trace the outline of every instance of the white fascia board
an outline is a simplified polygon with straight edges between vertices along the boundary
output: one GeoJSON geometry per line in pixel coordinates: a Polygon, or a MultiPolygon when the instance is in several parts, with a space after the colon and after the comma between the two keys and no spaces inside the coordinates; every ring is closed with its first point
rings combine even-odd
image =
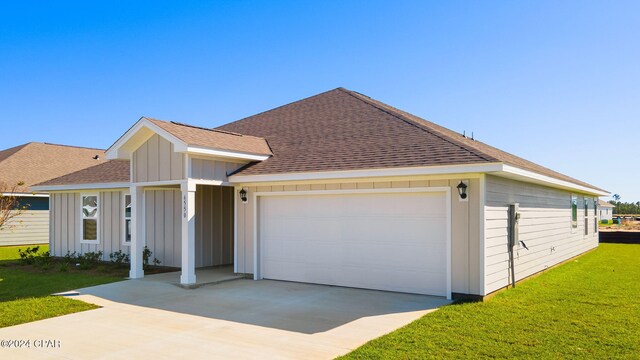
{"type": "Polygon", "coordinates": [[[544,175],[505,164],[501,172],[495,175],[506,177],[511,177],[520,178],[525,181],[553,187],[577,191],[602,196],[607,196],[611,194],[608,192],[592,188],[544,175]]]}
{"type": "Polygon", "coordinates": [[[80,184],[58,185],[51,185],[35,186],[31,188],[39,191],[57,191],[80,190],[108,189],[129,188],[131,183],[126,182],[124,183],[100,183],[80,184]]]}
{"type": "Polygon", "coordinates": [[[186,151],[188,154],[199,155],[206,155],[227,158],[239,159],[257,161],[263,161],[269,158],[269,155],[261,155],[239,152],[209,148],[193,146],[187,146],[186,151]]]}
{"type": "Polygon", "coordinates": [[[105,152],[105,157],[110,160],[115,159],[129,159],[130,152],[127,152],[127,157],[122,155],[119,150],[137,133],[145,127],[174,144],[174,149],[186,149],[187,145],[176,137],[147,119],[143,117],[137,122],[108,149],[105,152]]]}
{"type": "Polygon", "coordinates": [[[338,171],[310,172],[258,175],[242,175],[240,174],[229,176],[229,183],[244,183],[286,181],[313,180],[358,178],[375,177],[404,176],[427,175],[452,174],[479,173],[502,171],[502,163],[488,163],[486,164],[475,164],[455,165],[401,168],[370,169],[338,171]]]}
{"type": "Polygon", "coordinates": [[[13,193],[5,192],[4,193],[0,193],[1,196],[6,196],[25,197],[49,197],[49,195],[45,193],[25,193],[17,192],[13,193]]]}
{"type": "Polygon", "coordinates": [[[440,166],[397,168],[340,171],[310,172],[276,174],[256,175],[247,175],[237,174],[229,177],[229,182],[233,184],[285,181],[301,181],[358,178],[377,177],[404,176],[479,173],[488,173],[498,176],[515,178],[526,182],[537,183],[553,187],[578,191],[601,196],[608,196],[610,193],[533,172],[501,163],[488,163],[484,164],[450,165],[440,166]]]}

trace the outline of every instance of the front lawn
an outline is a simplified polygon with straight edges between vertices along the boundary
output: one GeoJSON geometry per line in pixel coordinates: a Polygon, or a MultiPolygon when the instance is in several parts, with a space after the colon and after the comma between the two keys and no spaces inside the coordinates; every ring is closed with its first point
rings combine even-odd
{"type": "Polygon", "coordinates": [[[126,274],[126,269],[117,268],[112,266],[100,265],[93,269],[83,270],[58,266],[41,267],[29,265],[20,265],[15,259],[19,258],[17,248],[27,248],[23,247],[0,247],[0,327],[10,326],[28,322],[97,308],[97,306],[80,301],[58,296],[50,296],[50,294],[60,292],[122,280],[126,274]]]}
{"type": "Polygon", "coordinates": [[[372,341],[346,355],[345,359],[486,358],[637,358],[640,351],[640,245],[600,244],[599,249],[519,284],[515,288],[502,292],[485,302],[459,303],[446,306],[396,331],[372,341]]]}
{"type": "Polygon", "coordinates": [[[20,258],[18,251],[20,249],[24,250],[29,247],[39,246],[40,252],[44,252],[49,250],[49,244],[42,244],[40,245],[30,245],[8,246],[0,246],[0,261],[5,260],[14,260],[20,258]]]}

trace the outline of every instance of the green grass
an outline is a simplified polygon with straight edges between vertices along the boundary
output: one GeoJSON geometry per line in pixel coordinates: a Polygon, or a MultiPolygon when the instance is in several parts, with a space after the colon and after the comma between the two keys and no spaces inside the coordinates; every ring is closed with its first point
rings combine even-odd
{"type": "MultiPolygon", "coordinates": [[[[42,319],[98,308],[98,306],[80,301],[58,296],[50,296],[50,294],[60,292],[122,280],[126,272],[121,269],[117,270],[104,266],[95,270],[87,270],[67,269],[63,273],[55,263],[47,269],[30,266],[18,265],[16,259],[20,257],[17,252],[18,248],[26,249],[25,245],[18,247],[0,247],[0,271],[0,327],[5,327],[42,319]]],[[[39,252],[47,251],[49,248],[41,248],[39,252]]]]}
{"type": "Polygon", "coordinates": [[[22,266],[14,264],[0,263],[0,301],[6,301],[15,300],[23,298],[47,296],[53,293],[62,292],[84,287],[92,286],[122,280],[124,276],[116,276],[109,273],[102,274],[98,271],[92,271],[72,270],[65,272],[61,272],[54,266],[50,269],[45,271],[28,266],[22,266]]]}
{"type": "Polygon", "coordinates": [[[62,297],[50,296],[45,297],[29,298],[3,302],[0,302],[0,328],[68,314],[99,308],[98,306],[80,301],[62,297]]]}
{"type": "Polygon", "coordinates": [[[49,244],[42,244],[40,245],[31,245],[9,246],[0,246],[0,260],[14,260],[20,258],[18,251],[20,249],[24,250],[28,247],[33,247],[38,246],[40,247],[39,252],[40,253],[44,252],[49,250],[49,244]]]}
{"type": "Polygon", "coordinates": [[[579,258],[519,284],[515,288],[502,292],[485,302],[459,303],[446,306],[396,331],[372,341],[346,355],[344,359],[487,358],[639,358],[640,348],[640,245],[600,244],[598,249],[579,258]]]}

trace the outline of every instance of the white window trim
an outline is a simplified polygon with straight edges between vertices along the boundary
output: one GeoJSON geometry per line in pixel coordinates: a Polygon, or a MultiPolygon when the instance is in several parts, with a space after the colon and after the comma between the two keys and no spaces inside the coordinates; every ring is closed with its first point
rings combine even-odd
{"type": "Polygon", "coordinates": [[[589,217],[589,202],[591,199],[586,196],[583,196],[583,210],[584,212],[583,221],[585,228],[584,230],[583,228],[583,234],[585,238],[587,238],[592,235],[593,235],[591,231],[590,232],[589,217]]]}
{"type": "MultiPolygon", "coordinates": [[[[100,244],[100,217],[101,213],[100,208],[101,204],[100,193],[80,193],[80,221],[79,225],[80,237],[80,244],[89,244],[96,245],[100,244]],[[83,198],[87,196],[96,196],[97,202],[97,207],[95,221],[96,219],[96,240],[84,240],[84,229],[83,220],[85,219],[83,212],[83,198]]],[[[94,219],[92,218],[86,218],[87,219],[94,219]]]]}
{"type": "Polygon", "coordinates": [[[579,224],[578,222],[579,217],[577,213],[578,211],[578,196],[579,195],[571,193],[573,194],[570,194],[570,223],[571,233],[574,234],[578,231],[579,224]],[[576,203],[576,218],[575,223],[576,221],[576,225],[574,228],[573,222],[574,224],[573,215],[573,201],[575,197],[576,203]]]}
{"type": "Polygon", "coordinates": [[[599,231],[599,220],[598,213],[599,209],[598,202],[598,198],[593,198],[593,206],[594,210],[593,219],[595,224],[594,225],[594,235],[598,235],[599,231]]]}
{"type": "MultiPolygon", "coordinates": [[[[131,196],[129,191],[127,191],[122,193],[121,211],[122,210],[123,211],[122,220],[122,240],[121,244],[124,246],[131,246],[131,242],[127,242],[126,239],[126,219],[127,221],[126,214],[126,196],[131,196]]],[[[133,207],[132,210],[131,216],[128,220],[132,220],[133,214],[133,207]]]]}

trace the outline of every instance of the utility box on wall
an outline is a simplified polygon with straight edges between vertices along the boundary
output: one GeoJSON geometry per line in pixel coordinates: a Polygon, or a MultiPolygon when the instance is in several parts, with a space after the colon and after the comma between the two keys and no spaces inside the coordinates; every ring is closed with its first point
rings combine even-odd
{"type": "Polygon", "coordinates": [[[520,216],[519,209],[519,203],[509,204],[509,245],[511,249],[518,244],[519,240],[519,224],[518,226],[520,216]]]}

